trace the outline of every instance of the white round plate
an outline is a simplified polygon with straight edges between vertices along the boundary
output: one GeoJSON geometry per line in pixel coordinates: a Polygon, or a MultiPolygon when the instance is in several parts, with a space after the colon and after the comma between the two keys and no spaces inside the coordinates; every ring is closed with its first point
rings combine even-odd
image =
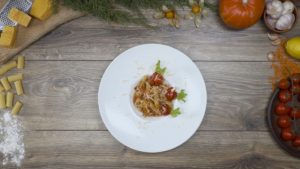
{"type": "Polygon", "coordinates": [[[196,65],[184,54],[176,49],[168,46],[157,44],[146,44],[131,48],[121,54],[109,65],[104,74],[101,81],[98,94],[98,103],[102,120],[109,131],[118,141],[132,149],[139,151],[153,153],[166,151],[177,147],[186,141],[196,132],[202,121],[205,113],[207,101],[207,96],[205,84],[202,76],[196,65]],[[182,114],[174,118],[170,116],[156,117],[144,117],[140,115],[141,113],[137,111],[132,102],[132,97],[133,89],[139,80],[145,75],[153,74],[157,61],[161,60],[161,67],[166,67],[167,70],[164,76],[167,81],[177,90],[184,89],[188,95],[185,102],[174,101],[174,107],[180,107],[182,114]]]}

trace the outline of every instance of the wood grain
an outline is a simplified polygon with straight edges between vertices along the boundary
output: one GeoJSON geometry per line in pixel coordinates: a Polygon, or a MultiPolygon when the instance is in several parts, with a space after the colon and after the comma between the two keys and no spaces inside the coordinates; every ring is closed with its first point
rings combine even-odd
{"type": "MultiPolygon", "coordinates": [[[[28,130],[107,130],[100,119],[97,103],[97,98],[98,88],[102,74],[110,62],[106,61],[27,61],[27,67],[24,72],[25,76],[24,86],[26,94],[22,99],[25,104],[22,112],[20,115],[25,121],[28,130]]],[[[268,78],[272,73],[268,63],[262,62],[197,62],[196,64],[202,72],[207,85],[208,95],[208,104],[204,122],[201,127],[201,130],[267,130],[265,122],[265,110],[271,91],[271,87],[268,82],[268,78]]]]}
{"type": "Polygon", "coordinates": [[[273,141],[267,132],[228,132],[204,131],[198,132],[185,144],[171,151],[155,154],[140,153],[125,147],[119,143],[106,131],[45,131],[41,132],[35,131],[25,133],[26,157],[22,168],[27,169],[67,169],[71,168],[78,169],[85,168],[85,169],[108,168],[134,168],[138,169],[171,168],[194,168],[227,169],[256,169],[260,168],[267,169],[297,169],[300,165],[300,160],[286,155],[273,141]]]}
{"type": "MultiPolygon", "coordinates": [[[[274,49],[267,37],[267,31],[262,21],[250,28],[239,31],[231,30],[225,27],[221,22],[218,16],[214,13],[209,13],[209,16],[204,19],[200,29],[196,29],[191,21],[182,21],[182,27],[179,29],[170,28],[169,26],[161,26],[158,30],[153,30],[138,26],[124,26],[113,24],[108,24],[93,17],[89,16],[78,19],[67,24],[54,31],[31,47],[22,53],[32,60],[111,60],[119,54],[129,48],[146,43],[159,43],[168,45],[176,48],[188,55],[194,60],[209,61],[267,61],[266,54],[270,51],[274,49]]],[[[300,29],[300,22],[298,22],[296,27],[292,31],[285,35],[289,37],[299,35],[300,29]]],[[[166,24],[166,22],[159,21],[160,24],[166,24]]]]}

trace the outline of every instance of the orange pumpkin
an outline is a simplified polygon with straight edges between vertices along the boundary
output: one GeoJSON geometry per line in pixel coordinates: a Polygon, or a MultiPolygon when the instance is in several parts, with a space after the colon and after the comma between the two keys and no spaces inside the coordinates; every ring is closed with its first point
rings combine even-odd
{"type": "Polygon", "coordinates": [[[265,0],[220,0],[219,3],[219,13],[224,23],[228,26],[235,29],[243,29],[249,27],[253,25],[259,20],[262,15],[264,11],[265,4],[265,0]]]}

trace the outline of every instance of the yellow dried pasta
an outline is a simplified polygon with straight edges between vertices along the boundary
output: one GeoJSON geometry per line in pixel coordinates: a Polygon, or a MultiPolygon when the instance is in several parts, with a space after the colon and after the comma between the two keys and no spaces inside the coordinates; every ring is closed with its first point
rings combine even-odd
{"type": "Polygon", "coordinates": [[[23,105],[20,101],[17,101],[12,109],[11,113],[14,115],[17,115],[21,109],[23,105]]]}
{"type": "Polygon", "coordinates": [[[7,91],[11,89],[11,86],[7,78],[8,77],[4,77],[0,80],[5,90],[7,91]]]}
{"type": "Polygon", "coordinates": [[[16,61],[12,61],[4,65],[0,68],[0,75],[2,75],[9,71],[10,70],[16,67],[17,67],[17,62],[16,61]]]}
{"type": "Polygon", "coordinates": [[[5,97],[5,93],[0,93],[0,109],[6,108],[5,97]]]}
{"type": "Polygon", "coordinates": [[[10,82],[14,82],[19,80],[23,80],[23,74],[22,73],[18,73],[13,75],[8,76],[8,81],[10,82]]]}
{"type": "Polygon", "coordinates": [[[20,69],[24,69],[25,65],[25,60],[24,56],[18,56],[17,61],[17,68],[20,69]]]}
{"type": "Polygon", "coordinates": [[[4,91],[5,90],[3,86],[0,84],[0,92],[4,91]]]}
{"type": "Polygon", "coordinates": [[[6,97],[6,107],[11,108],[13,106],[14,94],[11,92],[7,92],[6,97]]]}
{"type": "Polygon", "coordinates": [[[18,80],[20,81],[16,81],[14,82],[17,93],[17,95],[22,95],[24,93],[23,88],[22,81],[18,80]]]}

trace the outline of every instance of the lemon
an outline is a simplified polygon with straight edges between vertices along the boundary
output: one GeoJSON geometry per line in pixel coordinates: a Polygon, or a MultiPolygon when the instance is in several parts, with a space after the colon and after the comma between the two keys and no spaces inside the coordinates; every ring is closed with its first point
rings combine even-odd
{"type": "Polygon", "coordinates": [[[287,42],[285,47],[288,54],[293,57],[297,59],[300,59],[300,37],[296,37],[289,39],[287,42]]]}

